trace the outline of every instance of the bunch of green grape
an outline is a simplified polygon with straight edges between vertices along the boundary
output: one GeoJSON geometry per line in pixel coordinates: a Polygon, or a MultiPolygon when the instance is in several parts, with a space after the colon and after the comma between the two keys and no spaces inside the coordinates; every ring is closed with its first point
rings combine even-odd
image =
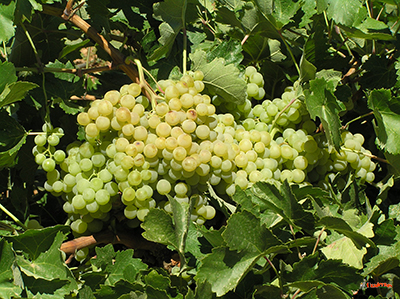
{"type": "Polygon", "coordinates": [[[43,132],[37,133],[34,139],[35,146],[33,147],[32,152],[35,158],[35,162],[44,170],[48,173],[48,177],[52,177],[56,172],[56,165],[62,163],[66,157],[66,153],[62,150],[54,148],[59,144],[61,138],[64,134],[63,128],[53,128],[51,124],[45,123],[42,128],[43,132]]]}
{"type": "Polygon", "coordinates": [[[264,80],[263,75],[259,72],[257,70],[254,66],[248,66],[245,70],[245,79],[247,83],[246,91],[248,96],[248,98],[253,98],[258,101],[262,100],[265,96],[264,84],[264,80]]]}
{"type": "MultiPolygon", "coordinates": [[[[233,196],[238,185],[243,190],[260,181],[286,181],[297,184],[317,184],[326,189],[335,174],[345,175],[350,173],[367,182],[373,182],[375,165],[369,157],[370,153],[362,147],[364,141],[361,134],[343,133],[343,145],[340,152],[330,149],[323,135],[315,133],[316,128],[302,102],[296,98],[294,90],[287,90],[280,99],[266,100],[254,107],[246,108],[248,115],[246,119],[238,122],[233,113],[218,113],[209,96],[201,93],[204,89],[203,72],[197,71],[186,74],[179,81],[165,80],[160,81],[163,99],[151,105],[141,93],[141,87],[135,83],[107,92],[103,99],[93,101],[87,111],[77,115],[77,123],[85,129],[86,141],[72,143],[66,148],[67,156],[50,167],[38,158],[38,162],[48,174],[46,189],[65,200],[64,211],[70,215],[71,227],[75,234],[86,234],[99,231],[113,217],[125,219],[130,226],[135,227],[142,222],[151,208],[158,208],[172,213],[169,197],[173,197],[180,202],[189,203],[191,197],[195,202],[191,217],[194,222],[201,224],[215,216],[216,211],[209,201],[207,194],[211,187],[221,196],[233,196]]],[[[55,159],[55,150],[53,144],[45,148],[43,142],[34,149],[36,155],[48,155],[46,159],[55,159]]],[[[249,69],[249,77],[260,91],[262,79],[249,69]]]]}

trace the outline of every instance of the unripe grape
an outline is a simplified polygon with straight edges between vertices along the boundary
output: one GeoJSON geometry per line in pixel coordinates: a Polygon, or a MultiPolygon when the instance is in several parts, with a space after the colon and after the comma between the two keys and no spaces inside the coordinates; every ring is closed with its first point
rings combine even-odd
{"type": "Polygon", "coordinates": [[[54,160],[50,158],[46,158],[42,163],[41,165],[44,171],[45,170],[46,172],[50,172],[54,170],[56,165],[55,161],[54,160]]]}
{"type": "Polygon", "coordinates": [[[47,141],[46,134],[40,134],[35,136],[34,141],[37,146],[43,146],[45,145],[47,141]]]}

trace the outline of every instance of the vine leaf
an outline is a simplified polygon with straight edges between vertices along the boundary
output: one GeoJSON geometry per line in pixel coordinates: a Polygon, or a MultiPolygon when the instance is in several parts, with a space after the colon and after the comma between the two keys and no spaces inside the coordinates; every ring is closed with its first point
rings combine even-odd
{"type": "Polygon", "coordinates": [[[311,288],[330,284],[332,282],[349,291],[353,289],[357,289],[362,279],[361,275],[357,273],[358,269],[343,264],[340,260],[334,260],[330,259],[325,261],[320,259],[319,254],[315,252],[315,254],[307,256],[302,259],[298,262],[294,262],[292,270],[283,274],[285,281],[289,282],[288,286],[297,287],[307,292],[311,288]]]}
{"type": "Polygon", "coordinates": [[[12,166],[16,163],[15,158],[18,151],[25,142],[27,134],[24,128],[13,118],[4,110],[0,110],[0,170],[6,167],[12,166]]]}
{"type": "Polygon", "coordinates": [[[175,40],[180,31],[186,27],[186,23],[189,23],[193,21],[197,18],[197,11],[196,6],[199,2],[195,0],[167,0],[165,1],[154,4],[154,14],[156,18],[164,22],[158,27],[161,35],[159,39],[161,46],[157,49],[154,52],[149,58],[149,60],[157,60],[165,55],[168,56],[175,40]]]}
{"type": "Polygon", "coordinates": [[[9,62],[4,62],[0,64],[0,92],[2,92],[8,84],[10,84],[16,81],[17,81],[18,77],[16,75],[16,71],[13,63],[9,62]]]}
{"type": "Polygon", "coordinates": [[[6,5],[0,4],[0,41],[7,42],[10,38],[14,36],[15,32],[15,30],[13,24],[14,15],[15,7],[15,2],[13,1],[6,5]]]}
{"type": "Polygon", "coordinates": [[[300,7],[300,2],[295,2],[291,0],[267,0],[269,1],[261,0],[256,0],[254,1],[262,14],[265,18],[267,20],[278,30],[282,29],[284,25],[288,24],[291,20],[291,18],[295,15],[297,11],[300,7]]]}
{"type": "Polygon", "coordinates": [[[0,242],[0,298],[7,298],[18,297],[22,290],[19,286],[13,284],[14,274],[13,276],[12,266],[15,260],[15,256],[12,248],[10,244],[5,240],[3,238],[0,242]]]}
{"type": "Polygon", "coordinates": [[[123,251],[118,251],[115,256],[115,259],[109,267],[110,272],[105,282],[106,285],[115,285],[115,283],[121,280],[125,280],[134,283],[138,275],[141,270],[147,270],[147,265],[143,263],[139,258],[133,258],[133,249],[128,249],[123,251]]]}
{"type": "Polygon", "coordinates": [[[28,230],[22,234],[17,236],[9,237],[4,237],[9,241],[13,243],[14,250],[20,250],[28,254],[30,259],[34,260],[38,258],[39,255],[49,249],[53,243],[53,241],[58,233],[61,232],[65,234],[69,232],[70,228],[68,226],[58,225],[57,226],[34,230],[28,230]]]}
{"type": "Polygon", "coordinates": [[[340,131],[341,123],[340,124],[339,113],[344,110],[339,104],[334,93],[336,87],[333,79],[328,81],[324,78],[317,78],[310,81],[310,89],[304,89],[306,105],[312,119],[316,120],[317,116],[321,120],[329,145],[332,146],[337,150],[339,150],[341,141],[341,135],[340,131]]]}
{"type": "Polygon", "coordinates": [[[226,65],[224,59],[220,58],[215,58],[212,62],[207,62],[207,53],[201,50],[194,53],[190,57],[193,63],[192,71],[201,70],[204,75],[203,81],[207,87],[210,93],[219,95],[227,102],[232,102],[236,104],[242,104],[246,98],[246,82],[239,77],[239,70],[232,64],[226,65]]]}
{"type": "Polygon", "coordinates": [[[351,26],[359,20],[364,19],[367,15],[367,11],[363,6],[361,1],[357,0],[328,0],[327,10],[327,14],[329,18],[333,19],[336,23],[347,26],[351,26]]]}
{"type": "MultiPolygon", "coordinates": [[[[72,290],[77,288],[77,283],[74,277],[70,271],[65,265],[59,249],[62,243],[65,238],[65,234],[59,230],[56,235],[51,238],[53,242],[47,251],[44,250],[39,253],[35,259],[29,260],[22,256],[17,256],[16,262],[22,273],[23,278],[28,276],[27,281],[33,289],[33,290],[38,283],[44,280],[49,281],[53,281],[56,277],[56,283],[59,288],[53,291],[56,298],[61,298],[72,291],[72,290]]],[[[25,287],[30,287],[25,284],[25,278],[24,281],[25,287]]]]}
{"type": "Polygon", "coordinates": [[[156,209],[152,209],[145,218],[141,226],[146,231],[142,234],[148,240],[166,245],[170,245],[179,252],[182,266],[184,263],[184,257],[186,241],[188,233],[191,216],[191,211],[192,207],[187,203],[177,201],[174,197],[168,196],[172,209],[173,217],[163,210],[156,209]]]}
{"type": "Polygon", "coordinates": [[[400,155],[400,104],[398,103],[398,99],[392,99],[390,90],[381,89],[379,90],[373,90],[370,95],[368,102],[369,108],[373,110],[375,115],[376,123],[377,142],[381,149],[383,149],[390,154],[396,155],[400,155]]]}
{"type": "Polygon", "coordinates": [[[262,205],[259,207],[266,206],[269,211],[270,210],[279,215],[289,224],[296,228],[312,229],[314,222],[313,215],[309,212],[305,211],[295,198],[287,181],[282,184],[280,192],[274,185],[263,182],[259,182],[253,185],[252,190],[257,198],[262,201],[262,205]]]}
{"type": "Polygon", "coordinates": [[[221,296],[234,289],[250,270],[260,257],[272,253],[284,253],[289,251],[275,235],[261,223],[260,219],[248,212],[244,211],[232,215],[228,221],[226,228],[222,235],[228,247],[222,246],[214,248],[211,254],[206,255],[201,261],[201,265],[196,276],[196,280],[204,282],[205,281],[209,282],[212,287],[212,291],[221,296]]]}
{"type": "Polygon", "coordinates": [[[10,84],[6,86],[0,95],[0,108],[13,103],[21,100],[24,99],[28,91],[34,88],[38,87],[38,85],[34,83],[22,81],[18,81],[10,84]]]}
{"type": "Polygon", "coordinates": [[[393,245],[389,246],[378,246],[379,250],[379,254],[377,254],[370,259],[370,260],[365,266],[363,273],[363,275],[372,275],[378,277],[399,266],[400,262],[400,242],[398,242],[393,245]]]}
{"type": "Polygon", "coordinates": [[[363,68],[365,71],[359,82],[365,87],[371,90],[374,89],[385,88],[389,89],[393,87],[397,82],[396,77],[396,70],[395,72],[396,63],[392,64],[390,60],[383,56],[372,55],[368,60],[364,63],[363,68]]]}
{"type": "Polygon", "coordinates": [[[358,231],[354,231],[347,222],[340,218],[328,216],[320,219],[319,225],[322,225],[327,228],[338,232],[344,236],[335,240],[321,250],[328,259],[342,259],[343,262],[357,269],[362,269],[363,265],[363,256],[367,253],[367,249],[365,247],[365,243],[375,247],[375,244],[369,238],[374,236],[373,229],[373,224],[367,221],[358,231]]]}

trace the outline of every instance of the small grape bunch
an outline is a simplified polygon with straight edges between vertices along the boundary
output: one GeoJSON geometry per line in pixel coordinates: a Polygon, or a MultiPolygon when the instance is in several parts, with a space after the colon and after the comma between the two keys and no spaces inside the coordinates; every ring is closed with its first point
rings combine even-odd
{"type": "Polygon", "coordinates": [[[257,100],[261,100],[263,99],[265,95],[264,84],[264,79],[262,74],[258,72],[256,68],[253,66],[248,66],[245,71],[245,77],[247,84],[247,94],[249,98],[253,98],[257,100]]]}
{"type": "Polygon", "coordinates": [[[55,170],[57,164],[59,164],[63,162],[66,156],[65,152],[62,150],[56,150],[55,148],[59,143],[61,138],[64,134],[63,128],[53,128],[51,124],[45,123],[42,128],[43,132],[38,133],[35,137],[34,141],[36,145],[33,148],[32,152],[35,157],[35,162],[42,167],[43,170],[49,173],[55,170]]]}

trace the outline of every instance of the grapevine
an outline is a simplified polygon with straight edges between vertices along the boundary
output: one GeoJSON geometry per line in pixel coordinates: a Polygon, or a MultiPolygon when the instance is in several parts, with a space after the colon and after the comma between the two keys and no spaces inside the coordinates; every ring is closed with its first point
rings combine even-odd
{"type": "MultiPolygon", "coordinates": [[[[192,197],[195,201],[191,217],[192,221],[201,224],[215,217],[216,210],[209,200],[208,188],[214,188],[219,196],[234,196],[237,187],[245,190],[256,182],[265,181],[279,184],[285,181],[302,186],[315,184],[327,191],[334,179],[342,190],[346,184],[346,177],[352,176],[365,182],[373,183],[376,164],[368,157],[371,153],[363,147],[364,136],[346,131],[341,132],[343,143],[339,151],[330,148],[324,134],[316,133],[317,127],[293,87],[286,90],[281,97],[273,100],[264,99],[262,75],[251,66],[245,69],[246,90],[248,97],[244,105],[231,113],[218,113],[214,102],[218,100],[218,96],[211,97],[204,92],[203,72],[197,71],[183,75],[179,81],[164,80],[157,82],[163,92],[149,100],[161,98],[156,104],[150,105],[150,101],[141,93],[141,85],[134,83],[107,92],[102,99],[93,101],[87,111],[78,114],[77,122],[85,131],[85,141],[68,144],[66,152],[53,149],[58,143],[57,135],[50,132],[47,137],[48,147],[44,152],[45,135],[36,135],[34,153],[36,162],[47,172],[46,190],[64,199],[64,211],[68,214],[72,231],[77,235],[97,233],[118,214],[123,214],[130,227],[136,227],[144,220],[150,209],[157,208],[172,213],[169,197],[188,204],[192,197]],[[252,98],[261,102],[252,107],[244,108],[252,98]]],[[[79,252],[77,258],[81,261],[83,253],[79,252]]]]}

